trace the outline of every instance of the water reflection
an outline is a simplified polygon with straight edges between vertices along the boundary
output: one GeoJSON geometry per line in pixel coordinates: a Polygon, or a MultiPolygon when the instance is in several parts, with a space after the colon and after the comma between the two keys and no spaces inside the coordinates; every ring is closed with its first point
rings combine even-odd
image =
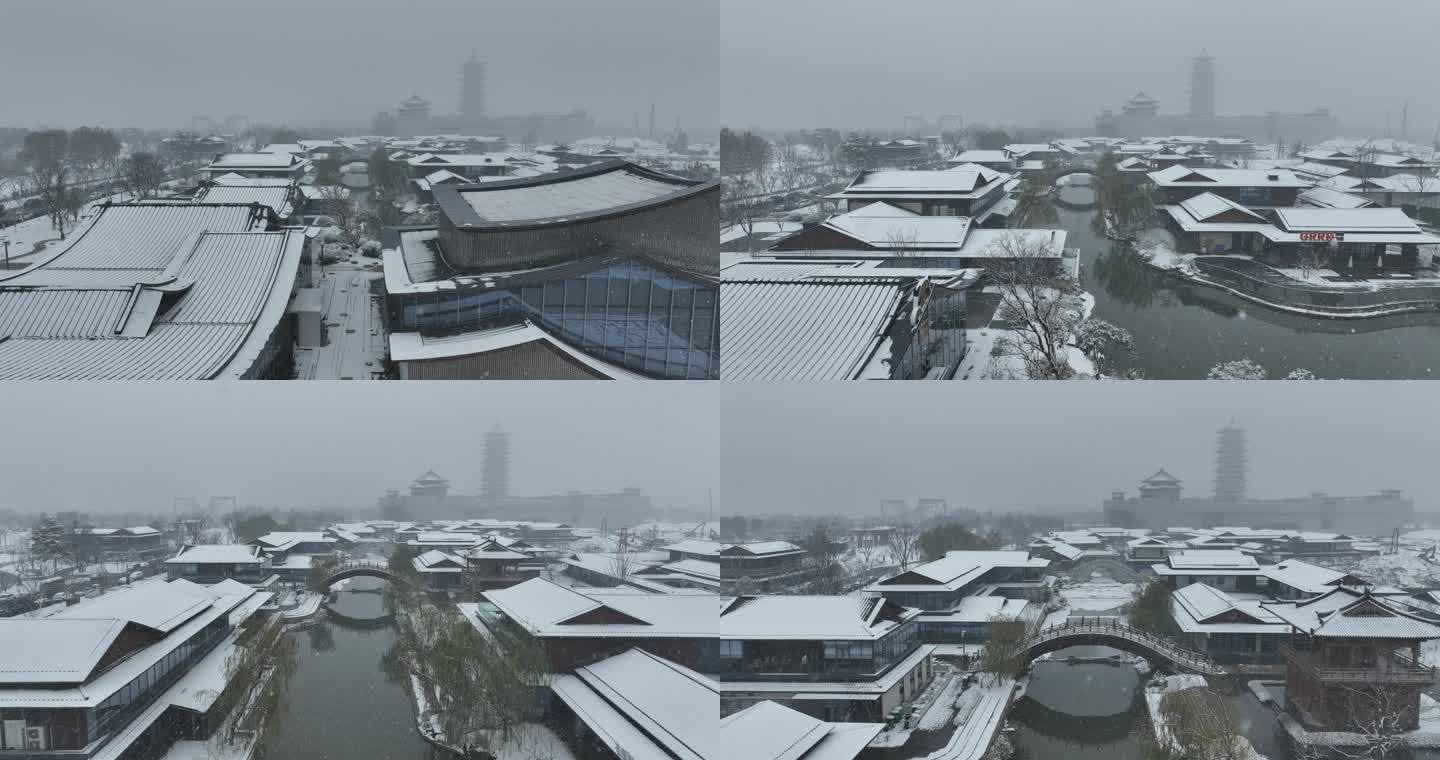
{"type": "Polygon", "coordinates": [[[350,582],[360,593],[341,591],[329,606],[340,616],[337,620],[323,615],[313,627],[289,635],[300,637],[302,645],[297,669],[291,680],[287,697],[291,716],[270,739],[267,760],[351,760],[359,757],[389,760],[444,760],[449,756],[423,741],[414,727],[414,708],[401,681],[383,674],[382,660],[394,639],[393,628],[386,621],[382,595],[362,592],[380,587],[382,581],[359,577],[350,582]]]}
{"type": "MultiPolygon", "coordinates": [[[[1268,309],[1212,288],[1191,286],[1149,267],[1104,235],[1099,212],[1059,208],[1060,225],[1069,232],[1068,246],[1081,248],[1082,284],[1096,299],[1094,315],[1128,329],[1135,337],[1135,355],[1131,363],[1147,377],[1158,379],[1198,379],[1217,363],[1248,357],[1266,368],[1272,378],[1283,377],[1295,368],[1306,368],[1322,378],[1384,379],[1431,378],[1440,366],[1440,314],[1422,314],[1363,320],[1316,319],[1268,309]]],[[[1091,192],[1088,188],[1065,188],[1060,196],[1081,199],[1091,192]]]]}
{"type": "Polygon", "coordinates": [[[1012,709],[1009,718],[1016,731],[1010,736],[1020,760],[1048,760],[1052,758],[1075,758],[1079,760],[1141,760],[1143,753],[1142,737],[1151,729],[1144,704],[1141,673],[1128,663],[1094,661],[1065,661],[1069,658],[1095,658],[1118,654],[1115,650],[1099,647],[1075,647],[1057,652],[1051,660],[1035,663],[1025,695],[1012,709]]]}

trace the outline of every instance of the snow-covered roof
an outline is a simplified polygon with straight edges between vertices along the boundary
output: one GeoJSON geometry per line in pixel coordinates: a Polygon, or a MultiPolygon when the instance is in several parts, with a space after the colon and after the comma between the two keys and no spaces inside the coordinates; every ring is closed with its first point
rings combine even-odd
{"type": "Polygon", "coordinates": [[[1373,201],[1363,197],[1343,192],[1332,188],[1320,186],[1307,189],[1301,192],[1298,197],[1300,201],[1317,207],[1342,209],[1361,208],[1375,205],[1373,201]]]}
{"type": "Polygon", "coordinates": [[[1180,206],[1192,215],[1196,220],[1204,221],[1221,214],[1228,212],[1239,214],[1257,223],[1268,224],[1268,220],[1259,214],[1227,198],[1209,192],[1200,194],[1181,202],[1180,206]]]}
{"type": "Polygon", "coordinates": [[[1204,583],[1192,583],[1172,593],[1172,615],[1181,629],[1187,633],[1203,632],[1207,633],[1284,632],[1285,622],[1264,608],[1259,600],[1239,600],[1204,583]]]}
{"type": "Polygon", "coordinates": [[[424,573],[458,573],[462,572],[466,564],[464,560],[452,554],[437,549],[433,549],[420,554],[412,559],[412,566],[418,571],[424,573]]]}
{"type": "Polygon", "coordinates": [[[704,675],[635,647],[623,653],[576,669],[574,675],[558,675],[550,687],[613,753],[636,760],[717,760],[725,754],[719,742],[716,721],[696,719],[700,716],[719,715],[719,683],[704,675]]]}
{"type": "Polygon", "coordinates": [[[1261,567],[1261,575],[1271,580],[1307,593],[1317,594],[1326,592],[1342,582],[1354,582],[1360,580],[1343,572],[1293,559],[1289,559],[1270,566],[1261,567]]]}
{"type": "Polygon", "coordinates": [[[304,247],[304,236],[295,230],[265,231],[270,211],[251,205],[137,203],[106,205],[66,245],[25,271],[0,276],[0,338],[0,378],[36,380],[93,379],[119,380],[240,378],[250,373],[286,311],[304,247]]]}
{"type": "Polygon", "coordinates": [[[942,171],[924,170],[863,170],[845,189],[828,197],[839,199],[856,198],[909,197],[942,197],[961,198],[972,197],[989,192],[995,181],[1008,175],[977,166],[968,169],[961,167],[942,171]]]}
{"type": "Polygon", "coordinates": [[[550,348],[570,360],[577,362],[602,377],[617,380],[630,380],[643,379],[640,375],[617,365],[602,360],[573,346],[527,320],[521,323],[450,335],[437,336],[416,332],[392,332],[389,336],[389,354],[393,361],[422,361],[484,354],[528,344],[539,344],[550,348]]]}
{"type": "Polygon", "coordinates": [[[185,545],[174,558],[166,560],[166,564],[260,564],[265,561],[259,546],[235,544],[219,544],[217,545],[185,545]]]}
{"type": "Polygon", "coordinates": [[[537,636],[567,638],[611,637],[688,638],[713,636],[715,632],[715,598],[710,595],[656,595],[594,590],[581,590],[560,586],[545,579],[535,578],[508,588],[483,592],[483,596],[508,617],[537,636]]]}
{"type": "Polygon", "coordinates": [[[1029,603],[1023,599],[1010,599],[1005,597],[993,596],[968,596],[961,599],[959,604],[951,610],[940,612],[924,612],[919,617],[920,622],[975,623],[986,623],[997,618],[1012,619],[1020,619],[1029,603]]]}
{"type": "Polygon", "coordinates": [[[1270,602],[1263,605],[1271,612],[1295,628],[1316,637],[1371,638],[1385,638],[1407,640],[1424,640],[1440,638],[1440,625],[1413,615],[1367,590],[1360,590],[1341,586],[1321,596],[1296,602],[1270,602]]]}
{"type": "Polygon", "coordinates": [[[1182,570],[1207,569],[1228,570],[1258,570],[1259,566],[1254,557],[1247,555],[1235,550],[1182,550],[1170,554],[1167,561],[1170,568],[1182,570]]]}
{"type": "Polygon", "coordinates": [[[257,543],[274,550],[284,550],[303,543],[315,543],[334,544],[338,540],[322,531],[278,531],[265,534],[257,538],[253,543],[257,543]]]}
{"type": "Polygon", "coordinates": [[[765,700],[723,718],[719,722],[720,736],[727,758],[745,758],[749,760],[851,760],[866,748],[885,727],[883,723],[832,723],[820,720],[770,700],[765,700]]]}
{"type": "Polygon", "coordinates": [[[460,187],[442,186],[435,188],[437,203],[455,225],[465,227],[488,227],[546,223],[571,223],[588,218],[629,212],[638,206],[667,202],[705,189],[713,184],[680,178],[654,171],[623,161],[612,161],[565,173],[552,173],[528,178],[500,181],[460,187]]]}
{"type": "Polygon", "coordinates": [[[80,708],[97,706],[216,619],[229,615],[257,593],[251,587],[228,580],[207,588],[180,579],[170,583],[153,581],[81,602],[50,618],[0,618],[0,682],[15,684],[74,684],[68,688],[15,686],[0,689],[0,707],[49,707],[80,708]],[[103,640],[113,627],[115,634],[127,624],[145,625],[145,620],[168,627],[160,641],[142,646],[87,680],[87,676],[111,644],[103,640]],[[48,678],[21,670],[8,677],[3,667],[12,651],[36,663],[50,663],[58,668],[48,678]],[[193,599],[202,607],[184,621],[171,625],[175,609],[193,599]],[[143,596],[128,598],[139,606],[131,611],[125,603],[114,601],[114,595],[134,592],[144,588],[143,596]]]}
{"type": "Polygon", "coordinates": [[[487,539],[483,536],[478,534],[460,531],[421,531],[406,543],[413,545],[459,546],[464,547],[477,546],[487,539]]]}
{"type": "Polygon", "coordinates": [[[1276,208],[1274,212],[1282,229],[1291,232],[1317,231],[1350,232],[1376,232],[1394,234],[1417,234],[1421,232],[1416,222],[1407,215],[1403,209],[1390,207],[1370,208],[1296,208],[1276,208]]]}
{"type": "Polygon", "coordinates": [[[126,621],[122,619],[37,618],[16,617],[0,619],[0,672],[0,683],[79,683],[86,679],[124,628],[126,621]]]}
{"type": "Polygon", "coordinates": [[[880,596],[784,595],[737,597],[723,602],[718,623],[718,635],[723,639],[763,640],[782,639],[828,640],[835,639],[878,639],[920,614],[919,610],[904,607],[893,603],[880,596]]]}
{"type": "Polygon", "coordinates": [[[294,168],[309,164],[309,161],[286,152],[275,152],[273,153],[225,154],[218,157],[206,168],[211,171],[223,170],[227,171],[264,169],[268,170],[294,168]]]}
{"type": "Polygon", "coordinates": [[[907,571],[881,580],[865,588],[867,592],[884,593],[894,591],[919,590],[959,590],[996,568],[1018,568],[1041,569],[1050,566],[1050,560],[1031,556],[1026,551],[950,551],[943,558],[919,565],[907,571]]]}
{"type": "Polygon", "coordinates": [[[678,542],[660,547],[662,551],[670,551],[701,555],[718,557],[721,550],[724,545],[719,542],[699,539],[685,539],[678,542]]]}
{"type": "Polygon", "coordinates": [[[959,248],[963,245],[972,222],[969,217],[925,216],[882,202],[874,202],[854,211],[830,217],[823,225],[877,248],[886,249],[936,249],[959,248]]]}
{"type": "Polygon", "coordinates": [[[1325,178],[1335,177],[1348,172],[1348,168],[1308,161],[1289,167],[1293,172],[1325,178]]]}
{"type": "Polygon", "coordinates": [[[717,581],[721,578],[719,562],[709,562],[697,559],[685,559],[663,564],[661,568],[668,571],[707,580],[717,581]]]}
{"type": "Polygon", "coordinates": [[[961,164],[972,163],[980,164],[989,163],[1010,163],[1012,158],[1005,150],[987,150],[973,149],[959,152],[949,160],[949,163],[961,164]]]}
{"type": "Polygon", "coordinates": [[[1146,175],[1160,187],[1244,187],[1303,188],[1310,187],[1309,183],[1298,178],[1289,170],[1274,169],[1264,170],[1240,169],[1195,168],[1176,165],[1146,175]]]}
{"type": "Polygon", "coordinates": [[[530,559],[529,555],[513,550],[493,539],[488,539],[483,543],[471,549],[462,552],[463,556],[470,559],[493,560],[523,560],[530,559]]]}
{"type": "Polygon", "coordinates": [[[727,545],[721,550],[721,554],[727,556],[733,556],[742,554],[754,556],[766,556],[804,551],[801,547],[786,541],[759,541],[757,542],[739,543],[727,545]]]}
{"type": "Polygon", "coordinates": [[[905,297],[905,285],[892,279],[824,279],[781,282],[757,281],[721,281],[721,349],[726,377],[733,380],[809,381],[856,379],[876,355],[905,297]]]}

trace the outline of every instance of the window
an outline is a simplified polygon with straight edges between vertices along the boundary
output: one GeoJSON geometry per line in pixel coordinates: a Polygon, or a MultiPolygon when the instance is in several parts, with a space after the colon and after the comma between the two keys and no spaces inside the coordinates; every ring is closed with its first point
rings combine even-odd
{"type": "Polygon", "coordinates": [[[730,659],[739,659],[743,657],[743,641],[737,640],[720,640],[720,654],[721,658],[730,659]]]}

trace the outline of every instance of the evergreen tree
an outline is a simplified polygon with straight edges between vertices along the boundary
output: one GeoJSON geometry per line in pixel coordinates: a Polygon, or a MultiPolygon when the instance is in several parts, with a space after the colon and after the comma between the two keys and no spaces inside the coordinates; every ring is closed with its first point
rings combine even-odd
{"type": "Polygon", "coordinates": [[[66,555],[68,550],[67,531],[55,519],[47,514],[42,514],[41,519],[32,529],[31,536],[31,549],[34,556],[37,560],[51,562],[53,566],[57,566],[66,555]]]}

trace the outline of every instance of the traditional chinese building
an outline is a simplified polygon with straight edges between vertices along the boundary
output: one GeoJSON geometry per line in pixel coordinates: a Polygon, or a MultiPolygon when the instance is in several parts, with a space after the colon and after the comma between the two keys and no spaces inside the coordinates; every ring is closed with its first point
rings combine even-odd
{"type": "Polygon", "coordinates": [[[1279,645],[1287,664],[1285,692],[1286,711],[1309,727],[1335,731],[1369,731],[1381,720],[1397,720],[1402,731],[1419,728],[1420,693],[1440,682],[1436,669],[1421,664],[1421,642],[1440,638],[1440,625],[1417,615],[1399,603],[1374,595],[1371,590],[1340,587],[1325,595],[1304,601],[1265,604],[1265,608],[1291,626],[1291,637],[1279,645]]]}

